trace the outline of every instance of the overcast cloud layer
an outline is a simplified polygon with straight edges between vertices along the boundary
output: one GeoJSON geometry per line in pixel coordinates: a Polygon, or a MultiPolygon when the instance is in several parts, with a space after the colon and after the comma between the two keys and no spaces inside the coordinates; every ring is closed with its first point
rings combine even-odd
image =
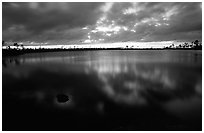
{"type": "Polygon", "coordinates": [[[196,39],[201,40],[202,38],[202,7],[201,3],[191,3],[186,3],[3,3],[2,12],[3,16],[2,20],[3,26],[3,40],[8,41],[13,41],[22,42],[29,41],[40,42],[61,43],[65,44],[74,43],[82,43],[86,42],[90,43],[134,41],[138,42],[161,41],[169,41],[173,40],[186,41],[192,41],[196,39]]]}

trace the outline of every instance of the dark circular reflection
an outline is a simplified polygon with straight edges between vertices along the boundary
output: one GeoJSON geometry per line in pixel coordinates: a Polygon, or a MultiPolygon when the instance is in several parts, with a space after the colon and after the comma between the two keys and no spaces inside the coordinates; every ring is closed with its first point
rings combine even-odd
{"type": "Polygon", "coordinates": [[[67,95],[63,94],[59,94],[55,97],[57,97],[57,101],[60,103],[64,103],[68,101],[69,99],[69,97],[67,95]]]}

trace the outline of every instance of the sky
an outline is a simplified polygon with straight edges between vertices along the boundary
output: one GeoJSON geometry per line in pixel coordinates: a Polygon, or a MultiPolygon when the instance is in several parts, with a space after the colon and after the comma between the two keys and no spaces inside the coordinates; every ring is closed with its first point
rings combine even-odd
{"type": "Polygon", "coordinates": [[[24,45],[40,45],[57,44],[61,45],[82,44],[104,44],[132,42],[136,42],[147,45],[150,41],[151,43],[160,42],[168,43],[177,42],[191,42],[195,40],[199,40],[202,41],[202,7],[201,2],[196,2],[192,3],[188,2],[183,3],[179,2],[174,3],[164,2],[147,2],[145,3],[141,2],[137,3],[125,2],[122,3],[118,2],[109,2],[105,3],[99,2],[79,2],[75,3],[67,2],[66,3],[60,2],[47,2],[49,3],[42,2],[38,3],[34,2],[22,3],[24,2],[10,2],[8,3],[2,2],[2,40],[13,43],[14,41],[24,45]]]}

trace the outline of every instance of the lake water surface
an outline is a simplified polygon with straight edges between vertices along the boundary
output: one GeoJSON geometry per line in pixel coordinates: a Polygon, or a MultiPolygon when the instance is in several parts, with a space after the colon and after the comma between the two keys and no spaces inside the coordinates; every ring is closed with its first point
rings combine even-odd
{"type": "Polygon", "coordinates": [[[2,94],[3,98],[2,113],[3,118],[2,123],[3,130],[98,130],[140,130],[144,131],[149,130],[202,130],[202,51],[196,50],[134,50],[104,50],[99,51],[74,51],[60,52],[40,53],[26,54],[14,57],[3,57],[2,62],[2,94]],[[63,95],[68,96],[69,101],[61,102],[57,99],[59,95],[63,95]]]}

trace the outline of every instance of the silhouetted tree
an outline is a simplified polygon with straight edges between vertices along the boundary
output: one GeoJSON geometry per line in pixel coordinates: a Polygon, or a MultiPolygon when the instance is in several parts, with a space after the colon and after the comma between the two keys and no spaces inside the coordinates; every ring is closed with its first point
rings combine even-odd
{"type": "Polygon", "coordinates": [[[193,49],[193,43],[192,43],[189,45],[191,49],[192,47],[193,49]]]}
{"type": "Polygon", "coordinates": [[[199,41],[197,40],[194,41],[195,47],[198,47],[199,43],[199,41]]]}
{"type": "Polygon", "coordinates": [[[6,41],[2,41],[2,46],[4,46],[5,42],[6,41]]]}
{"type": "Polygon", "coordinates": [[[172,48],[174,48],[174,44],[172,44],[172,48]]]}
{"type": "Polygon", "coordinates": [[[23,48],[21,49],[24,49],[24,45],[19,45],[23,48]]]}
{"type": "Polygon", "coordinates": [[[202,43],[197,40],[195,40],[194,43],[194,47],[192,48],[199,50],[203,49],[202,48],[202,43]]]}
{"type": "Polygon", "coordinates": [[[14,43],[14,46],[19,46],[18,43],[14,43]]]}
{"type": "Polygon", "coordinates": [[[184,44],[184,48],[190,47],[189,46],[187,42],[186,41],[184,44]]]}
{"type": "Polygon", "coordinates": [[[174,48],[174,44],[172,44],[168,47],[170,48],[174,48]]]}
{"type": "Polygon", "coordinates": [[[179,48],[182,48],[182,46],[183,45],[179,44],[179,48]]]}

